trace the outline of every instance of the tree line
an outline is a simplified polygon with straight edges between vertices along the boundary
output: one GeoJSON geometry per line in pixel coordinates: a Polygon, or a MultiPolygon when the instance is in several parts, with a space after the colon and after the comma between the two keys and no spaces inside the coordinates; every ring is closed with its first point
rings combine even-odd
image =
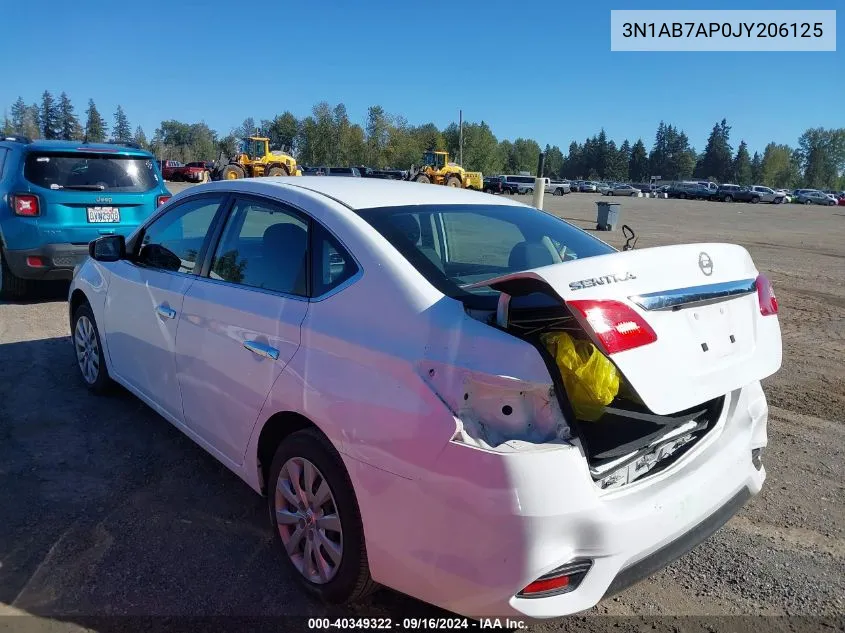
{"type": "MultiPolygon", "coordinates": [[[[118,105],[110,126],[90,98],[82,122],[66,92],[57,97],[45,90],[39,101],[28,105],[20,96],[3,117],[2,134],[23,134],[32,138],[125,142],[133,142],[163,158],[189,161],[215,159],[235,152],[239,138],[256,135],[269,137],[271,148],[289,152],[303,165],[366,165],[376,168],[405,168],[418,163],[425,149],[447,150],[456,162],[461,154],[460,129],[455,121],[442,130],[433,123],[412,126],[403,116],[389,114],[379,105],[369,107],[363,126],[350,120],[344,104],[316,103],[309,115],[299,118],[287,110],[271,119],[259,120],[248,118],[223,136],[203,122],[162,121],[149,141],[140,125],[133,132],[123,107],[118,105]]],[[[627,138],[619,145],[608,139],[604,130],[582,142],[572,141],[566,154],[556,145],[541,147],[535,139],[499,140],[486,122],[463,124],[463,167],[490,175],[505,173],[535,172],[541,150],[545,152],[544,176],[556,178],[647,182],[651,176],[668,180],[703,179],[740,184],[764,184],[774,187],[809,187],[845,189],[845,129],[810,128],[801,135],[795,147],[772,142],[752,155],[745,140],[741,140],[735,150],[731,143],[731,125],[724,119],[715,123],[701,153],[691,146],[686,132],[661,120],[649,149],[641,137],[632,143],[627,138]]]]}

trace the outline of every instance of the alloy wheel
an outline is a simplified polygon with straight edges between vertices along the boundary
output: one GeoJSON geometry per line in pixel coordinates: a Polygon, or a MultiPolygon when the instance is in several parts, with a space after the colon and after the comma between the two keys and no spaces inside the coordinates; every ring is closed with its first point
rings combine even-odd
{"type": "Polygon", "coordinates": [[[99,375],[99,364],[100,360],[98,343],[94,327],[88,317],[83,315],[78,318],[75,326],[74,337],[74,345],[79,366],[82,374],[87,383],[92,385],[96,382],[99,375]]]}
{"type": "Polygon", "coordinates": [[[276,482],[275,493],[276,523],[285,549],[296,569],[309,581],[316,584],[325,584],[334,578],[340,566],[343,553],[343,534],[338,508],[333,494],[324,476],[312,462],[304,458],[294,456],[283,465],[276,482]]]}

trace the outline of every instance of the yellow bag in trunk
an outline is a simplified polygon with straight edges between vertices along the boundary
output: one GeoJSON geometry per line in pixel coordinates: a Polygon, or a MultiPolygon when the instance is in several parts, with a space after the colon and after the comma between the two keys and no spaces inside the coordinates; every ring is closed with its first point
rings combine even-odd
{"type": "Polygon", "coordinates": [[[587,421],[596,421],[601,415],[604,407],[611,403],[619,391],[620,383],[620,375],[615,365],[590,342],[585,340],[575,340],[565,332],[552,332],[541,335],[540,340],[553,356],[560,371],[569,400],[577,417],[587,421]]]}

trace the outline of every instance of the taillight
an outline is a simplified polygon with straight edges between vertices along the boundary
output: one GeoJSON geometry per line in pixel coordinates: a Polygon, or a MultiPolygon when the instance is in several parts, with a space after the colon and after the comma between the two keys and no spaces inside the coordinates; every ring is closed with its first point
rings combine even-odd
{"type": "Polygon", "coordinates": [[[778,302],[771,283],[769,279],[761,273],[757,278],[755,283],[758,297],[758,301],[761,315],[766,316],[773,315],[777,315],[778,311],[778,302]]]}
{"type": "Polygon", "coordinates": [[[40,215],[39,200],[37,196],[33,195],[24,194],[22,195],[16,195],[12,196],[12,205],[16,215],[31,217],[40,215]]]}
{"type": "Polygon", "coordinates": [[[566,302],[568,306],[573,309],[575,316],[592,331],[607,354],[613,354],[652,343],[657,340],[657,335],[651,327],[639,314],[626,304],[612,300],[575,300],[566,302]]]}
{"type": "Polygon", "coordinates": [[[157,207],[159,207],[164,204],[171,199],[172,195],[159,195],[157,198],[157,207]]]}
{"type": "Polygon", "coordinates": [[[566,564],[542,576],[528,585],[516,595],[521,598],[538,598],[570,592],[577,588],[592,566],[592,561],[588,559],[581,559],[566,564]]]}

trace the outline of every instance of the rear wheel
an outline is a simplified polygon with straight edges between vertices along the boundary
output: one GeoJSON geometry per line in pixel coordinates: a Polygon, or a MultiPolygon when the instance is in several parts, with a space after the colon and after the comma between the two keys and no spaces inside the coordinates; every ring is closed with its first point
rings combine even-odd
{"type": "Polygon", "coordinates": [[[284,168],[280,167],[271,167],[268,171],[268,176],[272,177],[281,176],[286,176],[288,175],[284,168]]]}
{"type": "Polygon", "coordinates": [[[281,546],[291,570],[306,589],[326,601],[335,603],[354,602],[374,591],[378,586],[370,576],[361,518],[351,481],[334,447],[316,429],[304,429],[285,438],[279,446],[273,460],[268,483],[268,507],[277,543],[281,546]]]}
{"type": "Polygon", "coordinates": [[[733,199],[731,195],[726,195],[724,198],[724,202],[728,202],[729,203],[733,201],[733,199]]]}
{"type": "Polygon", "coordinates": [[[23,298],[29,290],[30,285],[28,280],[17,277],[9,268],[6,262],[2,249],[0,249],[0,298],[5,298],[16,299],[23,298]]]}
{"type": "Polygon", "coordinates": [[[221,180],[231,180],[244,178],[245,174],[243,170],[240,166],[236,165],[226,165],[221,172],[221,180]]]}
{"type": "Polygon", "coordinates": [[[810,205],[811,203],[812,202],[808,199],[804,201],[805,206],[806,205],[810,205]]]}
{"type": "Polygon", "coordinates": [[[679,193],[681,194],[678,194],[678,198],[681,199],[685,199],[686,197],[687,196],[683,193],[679,193]]]}
{"type": "Polygon", "coordinates": [[[446,181],[446,186],[460,188],[462,185],[460,178],[453,176],[449,176],[446,181]]]}
{"type": "Polygon", "coordinates": [[[837,203],[832,200],[828,202],[828,206],[833,206],[837,203]]]}
{"type": "Polygon", "coordinates": [[[534,189],[533,188],[529,188],[525,190],[525,193],[528,195],[533,195],[534,191],[534,189]]]}
{"type": "Polygon", "coordinates": [[[757,196],[755,196],[751,198],[751,202],[752,204],[756,204],[760,202],[760,198],[757,196]]]}
{"type": "Polygon", "coordinates": [[[554,194],[552,195],[558,196],[562,196],[564,193],[562,188],[558,188],[554,190],[554,194]]]}
{"type": "Polygon", "coordinates": [[[424,174],[418,174],[414,179],[415,182],[426,184],[430,184],[430,179],[424,174]]]}

